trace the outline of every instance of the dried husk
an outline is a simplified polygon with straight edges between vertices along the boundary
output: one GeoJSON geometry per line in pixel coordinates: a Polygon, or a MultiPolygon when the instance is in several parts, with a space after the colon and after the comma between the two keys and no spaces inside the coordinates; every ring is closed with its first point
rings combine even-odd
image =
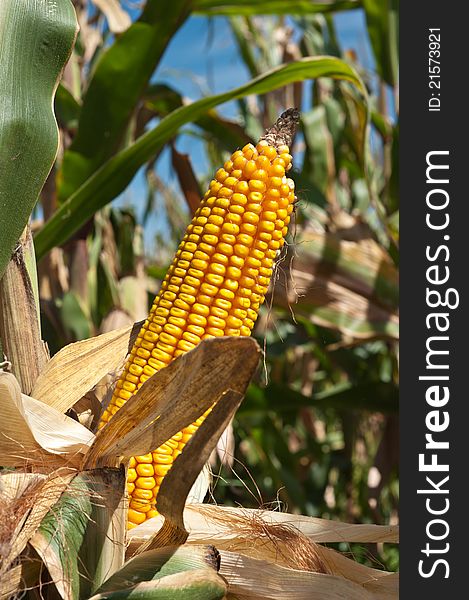
{"type": "MultiPolygon", "coordinates": [[[[267,589],[276,589],[280,597],[296,598],[287,587],[281,587],[290,576],[275,568],[293,569],[294,573],[307,572],[343,578],[351,583],[350,594],[341,597],[357,597],[357,585],[371,592],[373,598],[391,599],[397,597],[398,575],[362,565],[342,554],[320,545],[316,542],[356,542],[367,543],[398,542],[398,528],[390,526],[358,525],[271,511],[195,504],[185,506],[183,521],[189,534],[186,544],[213,544],[222,553],[222,559],[228,557],[230,567],[223,572],[230,585],[230,591],[243,598],[271,598],[267,589]],[[257,584],[251,589],[250,569],[262,568],[257,575],[257,584]],[[264,568],[264,561],[274,566],[270,570],[264,568]]],[[[128,555],[138,551],[162,526],[163,520],[161,516],[143,523],[129,532],[128,555]]],[[[329,587],[329,595],[334,588],[334,595],[324,597],[339,598],[344,589],[342,584],[337,586],[334,581],[318,580],[294,574],[295,582],[294,591],[306,598],[315,585],[320,594],[329,587]]],[[[364,593],[363,598],[369,597],[364,593]]]]}
{"type": "Polygon", "coordinates": [[[117,457],[125,460],[133,456],[147,453],[158,447],[173,435],[193,422],[216,402],[229,390],[243,394],[251,378],[259,360],[260,350],[256,342],[251,338],[222,337],[204,340],[193,350],[179,357],[163,369],[151,377],[113,417],[105,427],[97,433],[96,439],[85,460],[85,465],[88,469],[98,465],[114,464],[117,457]]]}
{"type": "Polygon", "coordinates": [[[21,393],[18,382],[12,374],[0,372],[0,419],[3,424],[0,434],[0,451],[2,466],[16,466],[35,465],[36,470],[44,467],[49,471],[54,467],[64,465],[66,461],[76,462],[76,454],[87,452],[95,437],[90,431],[77,422],[44,403],[21,393]]]}
{"type": "Polygon", "coordinates": [[[39,376],[30,395],[62,412],[66,412],[108,373],[116,370],[123,362],[142,323],[136,323],[131,327],[127,327],[68,345],[58,352],[47,364],[39,376]]]}

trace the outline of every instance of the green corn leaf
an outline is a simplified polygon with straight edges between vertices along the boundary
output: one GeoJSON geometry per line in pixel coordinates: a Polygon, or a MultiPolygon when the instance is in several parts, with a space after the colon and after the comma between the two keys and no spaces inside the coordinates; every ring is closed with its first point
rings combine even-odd
{"type": "Polygon", "coordinates": [[[217,105],[252,94],[263,94],[293,82],[320,77],[328,77],[347,80],[356,85],[365,98],[360,105],[366,122],[367,109],[366,92],[360,77],[353,68],[342,60],[332,57],[315,57],[303,59],[278,67],[239,87],[224,93],[204,98],[187,106],[179,108],[163,119],[155,128],[139,138],[135,143],[120,152],[107,162],[66,201],[36,236],[35,240],[37,255],[41,257],[54,246],[63,243],[97,211],[123,191],[140,167],[153,157],[177,132],[182,125],[195,121],[217,105]]]}
{"type": "Polygon", "coordinates": [[[103,318],[111,311],[113,307],[119,306],[119,300],[118,283],[105,257],[99,257],[97,267],[97,300],[98,320],[99,324],[103,318]]]}
{"type": "Polygon", "coordinates": [[[66,330],[70,333],[71,337],[74,341],[79,340],[88,339],[92,334],[92,324],[86,313],[78,296],[74,292],[70,291],[65,293],[62,300],[62,304],[60,308],[61,319],[66,330]]]}
{"type": "Polygon", "coordinates": [[[262,414],[268,411],[278,414],[284,414],[295,413],[303,407],[314,407],[323,409],[332,408],[343,410],[363,410],[373,412],[398,413],[398,388],[392,383],[378,381],[362,383],[354,385],[348,383],[335,386],[328,390],[320,393],[316,393],[311,396],[306,396],[286,385],[272,383],[263,389],[254,385],[250,385],[246,397],[237,414],[239,418],[257,413],[262,414]]]}
{"type": "Polygon", "coordinates": [[[188,572],[181,572],[151,581],[142,582],[125,589],[103,592],[92,596],[89,600],[122,600],[126,599],[137,600],[223,600],[226,596],[227,587],[223,579],[213,571],[206,569],[201,569],[188,572]]]}
{"type": "Polygon", "coordinates": [[[396,84],[398,76],[398,62],[399,58],[398,51],[399,44],[398,31],[399,0],[363,0],[363,6],[365,11],[368,29],[369,34],[378,72],[385,82],[392,86],[396,84]]]}
{"type": "Polygon", "coordinates": [[[190,0],[171,0],[171,2],[162,2],[158,0],[148,0],[140,18],[128,28],[100,58],[96,66],[83,101],[77,134],[69,150],[65,153],[61,172],[59,178],[59,200],[65,200],[112,155],[119,149],[132,113],[172,36],[189,14],[190,0]]]}
{"type": "Polygon", "coordinates": [[[173,574],[203,569],[217,572],[219,561],[219,554],[213,546],[185,545],[181,546],[169,546],[162,548],[150,550],[137,555],[129,561],[118,571],[113,575],[99,588],[98,593],[108,592],[126,589],[131,581],[133,585],[143,582],[158,580],[173,574]]]}
{"type": "Polygon", "coordinates": [[[58,145],[58,130],[52,107],[52,103],[61,73],[71,51],[77,31],[76,17],[70,0],[30,0],[26,3],[15,0],[0,0],[0,52],[2,67],[0,71],[0,89],[3,97],[0,112],[0,277],[2,276],[15,245],[21,235],[56,156],[58,145]]]}
{"type": "Polygon", "coordinates": [[[223,0],[194,0],[194,12],[207,15],[260,15],[273,14],[278,15],[282,14],[305,15],[315,13],[319,13],[336,12],[342,10],[348,10],[361,7],[361,3],[357,0],[333,0],[329,2],[321,2],[314,0],[290,0],[286,2],[282,0],[239,0],[235,1],[223,0]]]}
{"type": "Polygon", "coordinates": [[[234,16],[229,18],[229,21],[233,35],[236,41],[239,53],[245,64],[245,65],[252,77],[259,75],[260,71],[260,66],[256,59],[254,51],[255,46],[246,35],[246,20],[239,16],[234,16]]]}
{"type": "Polygon", "coordinates": [[[45,564],[61,596],[69,600],[85,600],[111,575],[124,564],[124,536],[126,517],[124,498],[125,475],[124,470],[107,468],[79,473],[73,480],[58,502],[43,520],[31,543],[45,564]]]}
{"type": "Polygon", "coordinates": [[[334,158],[332,151],[332,145],[330,133],[327,125],[325,107],[320,105],[310,111],[302,114],[302,122],[306,148],[301,178],[300,187],[303,182],[303,178],[307,181],[306,190],[313,184],[313,189],[318,191],[319,198],[314,196],[316,203],[324,205],[326,201],[331,171],[331,167],[330,163],[334,158]]]}
{"type": "Polygon", "coordinates": [[[55,100],[55,111],[57,116],[57,120],[61,128],[72,130],[77,128],[81,108],[81,104],[77,101],[69,89],[62,84],[60,84],[57,89],[55,100]]]}
{"type": "MultiPolygon", "coordinates": [[[[229,151],[238,146],[242,146],[252,141],[241,126],[235,122],[222,118],[216,111],[212,109],[193,122],[212,138],[210,139],[216,139],[220,146],[229,151]]],[[[183,98],[178,92],[166,85],[162,84],[156,84],[149,87],[145,101],[145,107],[149,109],[161,117],[165,117],[173,111],[183,106],[183,98]]]]}

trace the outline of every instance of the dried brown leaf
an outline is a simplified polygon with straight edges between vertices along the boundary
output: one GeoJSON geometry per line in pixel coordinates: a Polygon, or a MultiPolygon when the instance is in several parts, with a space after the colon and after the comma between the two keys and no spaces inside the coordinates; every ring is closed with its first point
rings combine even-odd
{"type": "Polygon", "coordinates": [[[29,458],[34,459],[40,455],[40,460],[44,460],[45,455],[40,446],[35,439],[28,425],[24,412],[20,388],[17,380],[12,374],[8,373],[0,372],[0,418],[3,425],[0,431],[0,453],[3,466],[17,466],[22,464],[29,458]]]}
{"type": "MultiPolygon", "coordinates": [[[[239,529],[247,529],[249,524],[260,520],[267,525],[281,524],[296,528],[313,542],[320,543],[352,542],[365,543],[399,543],[399,528],[395,526],[384,526],[368,524],[352,524],[306,516],[258,509],[248,509],[236,507],[217,506],[206,504],[191,504],[185,506],[184,515],[184,521],[189,532],[189,541],[196,543],[210,543],[216,546],[224,542],[240,541],[239,529]]],[[[154,519],[150,519],[129,532],[129,552],[133,554],[140,545],[148,540],[162,524],[161,516],[154,519]]]]}
{"type": "Polygon", "coordinates": [[[304,238],[296,247],[294,257],[275,289],[274,298],[275,302],[309,318],[315,323],[338,330],[354,339],[367,339],[377,337],[399,338],[399,322],[397,307],[398,274],[390,258],[378,244],[370,239],[355,241],[340,240],[337,236],[323,233],[304,232],[304,238]]]}
{"type": "Polygon", "coordinates": [[[34,263],[31,268],[35,268],[35,262],[30,260],[33,250],[30,228],[26,228],[0,282],[0,338],[3,351],[12,366],[12,372],[17,378],[24,393],[30,393],[41,371],[44,367],[48,359],[48,353],[40,335],[39,318],[33,287],[28,270],[28,261],[34,263]]]}
{"type": "MultiPolygon", "coordinates": [[[[218,440],[216,447],[216,454],[220,461],[221,465],[226,466],[231,469],[234,463],[235,441],[232,422],[230,422],[218,440]]],[[[211,460],[215,461],[215,451],[211,456],[211,460]]]]}
{"type": "Polygon", "coordinates": [[[204,340],[193,350],[179,357],[165,368],[153,375],[123,407],[116,413],[108,424],[98,432],[96,439],[86,458],[86,467],[114,463],[118,456],[124,461],[132,456],[147,453],[158,447],[173,435],[196,420],[226,392],[230,390],[243,394],[259,360],[260,350],[256,342],[252,338],[232,337],[223,337],[204,340]]]}
{"type": "MultiPolygon", "coordinates": [[[[393,574],[365,566],[337,552],[313,542],[315,538],[322,541],[397,541],[397,528],[367,525],[354,525],[321,519],[268,511],[206,505],[187,505],[184,512],[185,525],[189,533],[187,544],[213,544],[220,550],[241,555],[298,571],[325,573],[341,577],[372,591],[376,598],[388,599],[397,598],[398,578],[393,574]],[[389,536],[389,529],[394,530],[394,536],[389,536]]],[[[127,552],[131,553],[140,548],[143,541],[168,535],[168,527],[162,527],[162,516],[146,522],[129,532],[130,543],[127,552]]]]}
{"type": "Polygon", "coordinates": [[[200,200],[202,196],[199,185],[194,173],[189,155],[178,152],[173,144],[172,147],[172,165],[178,177],[180,187],[184,195],[192,216],[194,215],[200,204],[200,200]]]}
{"type": "Polygon", "coordinates": [[[77,453],[85,453],[91,445],[95,438],[94,434],[78,422],[42,402],[23,394],[22,401],[25,418],[32,433],[35,439],[44,450],[53,454],[63,454],[73,455],[77,453]]]}
{"type": "Polygon", "coordinates": [[[21,591],[22,585],[22,565],[17,565],[5,571],[5,576],[0,581],[0,600],[10,600],[17,597],[21,591]]]}
{"type": "Polygon", "coordinates": [[[141,327],[141,323],[135,323],[133,327],[127,327],[68,345],[58,352],[48,363],[38,378],[31,395],[35,398],[55,408],[61,412],[65,412],[86,394],[103,376],[119,367],[123,362],[133,342],[134,336],[141,327]]]}
{"type": "Polygon", "coordinates": [[[53,466],[65,465],[65,460],[73,462],[77,453],[86,452],[94,439],[94,435],[82,425],[51,407],[20,392],[19,385],[16,379],[12,374],[0,372],[0,419],[3,424],[0,434],[0,453],[3,466],[22,466],[26,464],[35,464],[37,468],[45,464],[48,471],[53,466]],[[64,455],[61,459],[58,455],[64,455]]]}
{"type": "MultiPolygon", "coordinates": [[[[184,524],[183,514],[187,496],[199,473],[209,457],[219,438],[239,406],[243,398],[243,394],[229,390],[217,403],[179,456],[161,484],[158,496],[157,505],[158,510],[165,518],[163,526],[159,532],[141,547],[140,551],[176,544],[183,544],[189,536],[184,524]]],[[[246,381],[246,388],[249,382],[250,377],[246,381]]]]}
{"type": "Polygon", "coordinates": [[[365,588],[345,578],[327,574],[296,570],[284,567],[268,561],[255,559],[241,554],[220,550],[221,562],[220,573],[228,582],[228,591],[236,596],[238,600],[258,599],[287,600],[349,600],[381,600],[381,595],[367,592],[365,588]]]}
{"type": "MultiPolygon", "coordinates": [[[[2,559],[0,563],[0,581],[2,581],[10,566],[20,555],[36,531],[45,516],[58,500],[75,475],[75,471],[63,469],[55,472],[48,477],[41,477],[36,474],[4,473],[0,474],[0,489],[6,490],[6,494],[14,504],[17,515],[15,519],[10,523],[2,519],[2,525],[5,529],[4,536],[6,540],[2,544],[2,559]],[[16,488],[16,495],[12,498],[11,494],[16,488]]],[[[0,495],[2,503],[7,501],[0,495]]]]}

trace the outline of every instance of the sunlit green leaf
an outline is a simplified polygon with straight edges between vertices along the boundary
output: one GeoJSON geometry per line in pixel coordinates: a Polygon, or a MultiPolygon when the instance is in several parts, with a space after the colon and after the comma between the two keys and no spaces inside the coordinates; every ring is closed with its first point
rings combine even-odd
{"type": "Polygon", "coordinates": [[[334,12],[344,10],[359,8],[361,4],[358,0],[332,0],[328,2],[312,0],[290,0],[286,3],[285,0],[239,0],[235,1],[223,0],[194,0],[194,10],[198,13],[212,15],[242,15],[275,14],[304,14],[334,12]]]}
{"type": "Polygon", "coordinates": [[[70,600],[83,600],[96,590],[110,574],[122,566],[124,558],[124,550],[121,540],[124,534],[125,520],[125,508],[123,503],[125,479],[124,470],[107,468],[80,473],[73,480],[59,501],[43,520],[31,543],[44,562],[61,596],[70,600]]]}
{"type": "Polygon", "coordinates": [[[330,163],[333,158],[332,140],[327,125],[325,107],[321,105],[302,115],[302,122],[306,148],[301,176],[309,185],[313,184],[321,196],[322,204],[326,202],[327,194],[332,166],[330,163]]]}
{"type": "Polygon", "coordinates": [[[399,33],[398,28],[399,0],[362,0],[366,16],[369,34],[376,62],[376,67],[378,72],[387,83],[392,86],[396,84],[398,76],[398,61],[399,33]]]}
{"type": "MultiPolygon", "coordinates": [[[[193,122],[211,137],[209,139],[216,139],[217,143],[223,148],[231,152],[233,148],[240,146],[241,147],[252,140],[241,126],[234,122],[220,116],[213,108],[193,122]]],[[[162,84],[157,84],[149,87],[148,91],[145,98],[145,106],[156,113],[159,117],[165,117],[178,108],[182,107],[184,103],[182,97],[178,92],[166,85],[162,84]]]]}
{"type": "Polygon", "coordinates": [[[0,278],[3,274],[14,247],[26,224],[55,158],[58,146],[58,131],[52,107],[52,102],[60,75],[71,51],[77,28],[76,17],[70,0],[49,0],[22,2],[15,0],[1,0],[0,5],[0,52],[2,67],[0,71],[0,88],[2,96],[0,117],[0,278]]]}
{"type": "MultiPolygon", "coordinates": [[[[290,83],[318,77],[327,77],[343,79],[354,83],[361,92],[366,95],[361,79],[353,68],[342,60],[331,57],[316,57],[299,60],[274,69],[235,89],[221,94],[204,98],[187,106],[179,108],[166,117],[152,130],[141,137],[131,146],[120,152],[106,163],[79,189],[66,201],[35,237],[35,241],[38,257],[42,256],[51,248],[64,242],[97,211],[123,191],[139,168],[153,156],[185,123],[195,121],[212,108],[227,101],[253,94],[262,94],[290,83]]],[[[362,103],[361,107],[366,119],[366,104],[362,103]]]]}
{"type": "Polygon", "coordinates": [[[126,599],[133,600],[222,600],[227,598],[226,593],[227,587],[225,581],[213,571],[206,569],[201,569],[188,572],[181,572],[166,576],[156,580],[141,582],[123,589],[100,593],[93,596],[88,600],[122,600],[126,599]]]}
{"type": "Polygon", "coordinates": [[[173,546],[155,549],[144,552],[131,559],[118,571],[113,575],[99,588],[98,593],[109,592],[127,588],[130,581],[133,585],[145,581],[159,580],[169,575],[203,569],[217,571],[219,555],[213,546],[184,546],[173,546]]]}
{"type": "Polygon", "coordinates": [[[59,126],[66,129],[73,129],[77,128],[81,108],[80,104],[74,97],[67,87],[62,84],[60,84],[57,89],[55,100],[55,109],[59,126]]]}

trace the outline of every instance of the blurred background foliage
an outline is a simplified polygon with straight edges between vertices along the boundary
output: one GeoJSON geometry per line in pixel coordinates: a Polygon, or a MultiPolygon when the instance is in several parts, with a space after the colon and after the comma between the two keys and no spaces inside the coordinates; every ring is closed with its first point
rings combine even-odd
{"type": "MultiPolygon", "coordinates": [[[[252,507],[280,504],[289,511],[352,522],[398,523],[398,214],[397,161],[399,136],[397,68],[398,0],[260,1],[173,0],[163,1],[74,0],[81,31],[56,96],[56,111],[62,136],[59,154],[34,214],[33,228],[39,258],[39,279],[43,336],[53,354],[65,344],[144,319],[189,219],[213,174],[233,150],[258,137],[287,106],[301,107],[302,121],[293,149],[298,202],[286,250],[279,259],[270,295],[253,333],[265,351],[265,362],[212,461],[215,501],[252,507]],[[292,83],[269,92],[244,97],[187,114],[170,130],[163,131],[164,118],[193,102],[236,87],[275,68],[322,55],[341,58],[359,73],[368,91],[368,113],[356,88],[347,82],[325,77],[292,83]],[[357,24],[357,16],[365,25],[355,36],[356,48],[339,43],[337,17],[357,24]],[[154,130],[161,137],[157,145],[145,148],[145,132],[154,130]],[[364,61],[360,48],[370,48],[371,57],[364,61]],[[112,162],[114,175],[104,180],[112,162]]],[[[359,559],[397,569],[398,557],[396,547],[347,547],[359,559]]]]}

